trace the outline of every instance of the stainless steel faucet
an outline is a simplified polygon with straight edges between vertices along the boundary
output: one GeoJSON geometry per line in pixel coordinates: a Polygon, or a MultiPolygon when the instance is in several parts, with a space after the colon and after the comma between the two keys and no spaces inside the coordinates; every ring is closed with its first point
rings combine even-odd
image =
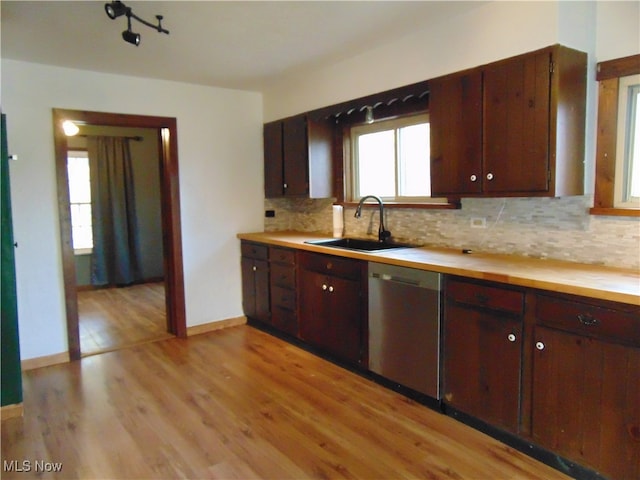
{"type": "Polygon", "coordinates": [[[382,199],[380,197],[373,195],[368,195],[361,198],[355,212],[355,218],[360,218],[361,214],[362,206],[365,201],[370,198],[376,200],[379,205],[380,222],[379,224],[378,239],[380,242],[384,242],[388,241],[391,236],[391,232],[386,230],[384,226],[384,207],[382,199]]]}

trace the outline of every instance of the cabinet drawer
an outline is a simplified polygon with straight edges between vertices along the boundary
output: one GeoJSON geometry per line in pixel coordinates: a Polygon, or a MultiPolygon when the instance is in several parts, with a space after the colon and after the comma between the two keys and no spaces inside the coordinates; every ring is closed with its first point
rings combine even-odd
{"type": "Polygon", "coordinates": [[[305,253],[299,257],[300,266],[307,269],[318,273],[345,278],[347,279],[360,280],[361,276],[361,268],[363,261],[348,259],[329,255],[305,253]]]}
{"type": "Polygon", "coordinates": [[[455,280],[449,280],[446,289],[447,299],[474,307],[485,308],[520,315],[523,313],[524,305],[524,296],[523,292],[506,289],[500,287],[478,284],[455,280]]]}
{"type": "Polygon", "coordinates": [[[295,251],[288,249],[271,247],[269,250],[269,260],[272,262],[294,265],[295,263],[295,251]]]}
{"type": "Polygon", "coordinates": [[[273,285],[282,287],[286,288],[295,289],[295,269],[293,266],[276,264],[271,264],[271,281],[273,285]]]}
{"type": "Polygon", "coordinates": [[[275,306],[272,310],[272,322],[273,326],[292,335],[297,336],[298,334],[298,319],[295,311],[289,310],[281,307],[275,306]]]}
{"type": "Polygon", "coordinates": [[[621,343],[627,343],[640,347],[640,311],[622,311],[611,308],[538,294],[536,302],[536,314],[537,324],[584,335],[611,339],[621,343]]]}
{"type": "Polygon", "coordinates": [[[241,244],[241,253],[243,257],[245,257],[262,260],[268,260],[268,246],[264,245],[246,242],[243,241],[241,244]]]}
{"type": "Polygon", "coordinates": [[[294,290],[292,290],[276,286],[274,286],[271,291],[271,302],[274,307],[276,306],[291,310],[295,310],[296,306],[296,295],[294,290]]]}

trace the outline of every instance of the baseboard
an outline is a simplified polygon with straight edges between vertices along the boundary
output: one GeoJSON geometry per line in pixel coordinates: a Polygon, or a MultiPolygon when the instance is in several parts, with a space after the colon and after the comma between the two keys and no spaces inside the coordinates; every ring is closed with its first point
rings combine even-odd
{"type": "Polygon", "coordinates": [[[187,337],[193,336],[235,326],[243,325],[247,323],[247,319],[244,315],[240,317],[237,317],[214,322],[187,327],[187,337]]]}
{"type": "Polygon", "coordinates": [[[13,404],[2,406],[0,410],[0,420],[3,421],[9,419],[23,416],[24,411],[23,407],[23,403],[19,403],[17,404],[13,404]]]}
{"type": "Polygon", "coordinates": [[[69,352],[62,352],[62,353],[22,360],[21,365],[22,371],[25,371],[48,366],[70,362],[69,352]]]}

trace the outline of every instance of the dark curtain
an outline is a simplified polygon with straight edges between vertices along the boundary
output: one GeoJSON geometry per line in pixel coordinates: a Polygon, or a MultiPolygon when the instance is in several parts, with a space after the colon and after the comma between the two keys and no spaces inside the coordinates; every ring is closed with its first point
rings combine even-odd
{"type": "Polygon", "coordinates": [[[139,261],[139,248],[132,163],[128,139],[123,137],[110,137],[96,136],[88,138],[88,145],[91,177],[93,238],[94,243],[91,268],[92,284],[97,286],[106,285],[125,286],[141,280],[139,261]]]}

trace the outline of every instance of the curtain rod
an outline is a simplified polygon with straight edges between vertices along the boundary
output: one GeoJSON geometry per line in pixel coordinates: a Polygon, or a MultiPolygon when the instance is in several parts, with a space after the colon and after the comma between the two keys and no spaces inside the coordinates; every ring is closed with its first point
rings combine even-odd
{"type": "Polygon", "coordinates": [[[100,136],[113,137],[124,138],[136,141],[142,141],[145,139],[141,136],[136,136],[116,135],[92,135],[82,134],[76,136],[81,137],[95,137],[100,136]]]}

